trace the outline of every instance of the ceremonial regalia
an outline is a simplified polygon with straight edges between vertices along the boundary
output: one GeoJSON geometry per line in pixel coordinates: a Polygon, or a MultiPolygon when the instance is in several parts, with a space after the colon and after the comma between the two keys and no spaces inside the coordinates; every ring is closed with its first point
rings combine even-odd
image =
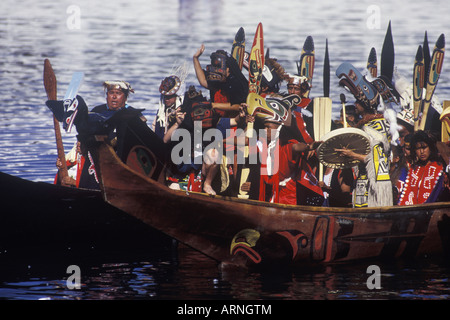
{"type": "Polygon", "coordinates": [[[418,165],[411,167],[409,171],[399,197],[399,205],[411,205],[431,202],[435,202],[443,188],[443,181],[444,175],[443,166],[439,163],[435,161],[431,161],[422,166],[418,165]]]}

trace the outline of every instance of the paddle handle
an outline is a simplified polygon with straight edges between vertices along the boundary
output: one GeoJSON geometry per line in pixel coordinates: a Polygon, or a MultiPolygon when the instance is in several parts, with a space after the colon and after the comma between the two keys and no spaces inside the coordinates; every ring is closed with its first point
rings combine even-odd
{"type": "MultiPolygon", "coordinates": [[[[244,149],[244,162],[243,167],[241,171],[241,176],[239,186],[239,191],[238,198],[244,199],[248,199],[249,197],[248,192],[246,191],[241,190],[242,185],[246,182],[247,182],[250,171],[250,168],[246,166],[248,160],[249,154],[249,147],[247,143],[246,142],[244,149]]],[[[247,122],[246,137],[249,139],[253,137],[253,122],[249,122],[248,124],[247,122]]]]}
{"type": "Polygon", "coordinates": [[[418,131],[419,129],[420,120],[419,115],[420,111],[421,101],[413,101],[414,119],[414,132],[418,131]]]}
{"type": "MultiPolygon", "coordinates": [[[[57,82],[55,74],[50,62],[48,59],[45,59],[44,64],[44,86],[49,100],[57,100],[57,82]]],[[[61,163],[61,168],[59,168],[59,174],[60,180],[68,176],[68,170],[66,162],[64,148],[61,134],[60,125],[58,121],[54,115],[53,120],[55,136],[56,141],[58,158],[60,159],[61,163]]]]}
{"type": "Polygon", "coordinates": [[[347,119],[346,121],[346,116],[345,103],[342,103],[343,117],[343,122],[344,128],[347,128],[348,126],[347,119]]]}

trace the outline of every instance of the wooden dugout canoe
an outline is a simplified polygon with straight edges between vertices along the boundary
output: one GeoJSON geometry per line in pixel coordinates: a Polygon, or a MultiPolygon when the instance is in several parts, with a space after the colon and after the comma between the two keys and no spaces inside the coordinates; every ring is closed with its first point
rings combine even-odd
{"type": "MultiPolygon", "coordinates": [[[[143,174],[141,168],[124,164],[116,155],[113,149],[105,143],[98,145],[98,157],[97,170],[100,175],[103,196],[107,202],[160,231],[220,262],[239,266],[302,265],[321,263],[349,262],[364,259],[407,258],[439,256],[443,257],[449,252],[450,218],[450,202],[399,207],[399,206],[357,209],[282,205],[228,197],[214,196],[198,193],[171,190],[167,187],[143,174]]],[[[142,147],[141,152],[152,153],[147,149],[142,147]]],[[[153,156],[147,153],[144,158],[153,156]]]]}
{"type": "Polygon", "coordinates": [[[14,259],[25,259],[36,258],[40,260],[50,257],[55,259],[87,257],[104,257],[109,253],[124,255],[133,252],[167,251],[172,248],[172,239],[143,223],[137,219],[104,202],[100,191],[67,187],[41,182],[34,182],[0,172],[0,200],[2,207],[0,214],[0,263],[14,259]]]}

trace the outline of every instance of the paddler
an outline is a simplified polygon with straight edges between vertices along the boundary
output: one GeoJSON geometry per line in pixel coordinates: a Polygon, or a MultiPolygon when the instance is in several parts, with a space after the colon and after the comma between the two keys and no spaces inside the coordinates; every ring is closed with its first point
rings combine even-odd
{"type": "Polygon", "coordinates": [[[168,129],[176,122],[177,113],[177,109],[183,104],[183,97],[177,94],[181,86],[181,81],[179,77],[175,75],[171,75],[171,76],[164,78],[161,83],[159,88],[160,96],[159,107],[152,126],[153,130],[162,140],[168,129]]]}
{"type": "Polygon", "coordinates": [[[367,101],[356,100],[355,104],[356,112],[362,119],[356,125],[368,134],[370,139],[370,152],[367,154],[359,154],[349,149],[343,148],[335,149],[341,156],[359,160],[356,188],[353,192],[353,207],[362,207],[393,206],[393,191],[389,173],[390,165],[389,158],[391,151],[391,140],[390,127],[383,115],[376,112],[378,103],[371,103],[367,101]]]}
{"type": "MultiPolygon", "coordinates": [[[[246,102],[248,91],[248,81],[243,74],[236,60],[226,52],[222,50],[217,50],[210,55],[210,64],[206,66],[206,70],[202,69],[199,59],[205,50],[203,43],[193,56],[193,62],[196,75],[200,85],[209,90],[211,103],[213,110],[223,118],[234,118],[239,116],[241,104],[246,102]]],[[[235,152],[235,148],[234,143],[225,142],[224,149],[228,155],[235,152]]],[[[235,179],[237,171],[237,161],[233,161],[234,165],[228,165],[228,170],[235,179]]],[[[227,141],[232,141],[235,139],[236,127],[232,127],[229,131],[229,135],[226,137],[227,141]]]]}
{"type": "MultiPolygon", "coordinates": [[[[260,143],[260,145],[267,145],[267,151],[259,150],[267,158],[263,160],[260,176],[259,200],[285,204],[321,206],[324,200],[322,191],[306,160],[309,153],[317,148],[320,142],[313,141],[309,143],[295,139],[289,131],[291,130],[284,125],[282,119],[276,118],[263,118],[267,141],[260,143]],[[268,193],[271,195],[267,198],[268,193]]],[[[256,117],[260,116],[257,112],[256,117]]]]}
{"type": "Polygon", "coordinates": [[[128,82],[119,80],[111,80],[103,82],[103,86],[106,94],[106,103],[97,106],[92,109],[91,112],[98,113],[109,113],[113,114],[115,112],[128,107],[127,100],[130,93],[134,93],[134,90],[128,82]]]}
{"type": "Polygon", "coordinates": [[[312,100],[305,95],[311,88],[306,77],[297,75],[287,74],[287,86],[288,94],[293,94],[297,95],[301,97],[301,102],[292,109],[292,114],[295,119],[295,123],[302,136],[303,139],[306,143],[310,143],[314,141],[312,133],[313,131],[313,123],[312,112],[308,108],[310,105],[312,100]]]}
{"type": "Polygon", "coordinates": [[[239,112],[240,104],[245,102],[248,94],[248,82],[239,67],[235,59],[222,50],[218,50],[210,55],[211,62],[203,71],[199,58],[205,50],[203,43],[193,56],[193,62],[196,75],[200,85],[210,91],[210,98],[213,108],[222,116],[231,117],[236,116],[239,112]]]}
{"type": "Polygon", "coordinates": [[[123,139],[117,137],[116,132],[117,121],[110,121],[118,112],[125,112],[128,119],[127,125],[140,126],[144,126],[148,129],[145,118],[140,111],[128,105],[127,101],[129,94],[134,92],[131,86],[128,82],[120,80],[108,80],[103,83],[103,87],[106,95],[106,103],[96,106],[89,113],[87,105],[82,97],[78,95],[70,104],[77,106],[68,111],[65,100],[48,100],[46,103],[53,113],[61,118],[59,121],[65,121],[72,118],[78,133],[77,137],[81,144],[82,153],[85,158],[85,163],[82,170],[87,173],[85,180],[82,173],[79,187],[85,187],[91,189],[98,189],[98,182],[92,157],[88,150],[94,135],[103,135],[108,137],[108,139],[115,148],[119,157],[125,161],[127,149],[122,145],[123,139]]]}

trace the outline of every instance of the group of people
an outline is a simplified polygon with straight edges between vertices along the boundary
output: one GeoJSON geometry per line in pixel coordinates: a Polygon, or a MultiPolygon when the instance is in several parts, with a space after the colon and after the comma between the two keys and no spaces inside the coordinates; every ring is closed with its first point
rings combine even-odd
{"type": "MultiPolygon", "coordinates": [[[[263,113],[249,114],[247,109],[248,81],[235,59],[222,49],[211,53],[211,62],[204,70],[198,59],[206,51],[203,44],[193,56],[193,65],[199,85],[209,91],[209,99],[193,86],[181,93],[183,79],[174,74],[163,79],[159,88],[161,97],[159,106],[151,128],[171,152],[179,142],[178,130],[183,129],[193,135],[200,134],[201,138],[208,129],[215,128],[222,134],[222,139],[216,142],[221,148],[208,148],[209,142],[199,141],[193,137],[188,161],[169,163],[167,167],[167,184],[170,188],[240,197],[285,204],[300,205],[348,207],[368,207],[418,204],[428,202],[449,200],[447,167],[448,159],[443,156],[447,149],[447,145],[436,141],[432,134],[422,131],[414,132],[413,127],[406,126],[397,141],[393,141],[389,128],[389,123],[375,106],[357,98],[353,105],[345,105],[346,125],[364,130],[370,141],[370,153],[359,154],[350,149],[339,148],[335,150],[342,157],[357,160],[359,164],[351,168],[340,169],[324,168],[323,176],[319,176],[320,163],[316,151],[321,142],[314,138],[313,127],[312,101],[309,97],[311,85],[306,77],[287,73],[276,59],[267,57],[259,95],[285,109],[283,116],[276,112],[272,114],[263,113]],[[239,163],[237,155],[245,149],[258,161],[239,163]],[[246,136],[248,126],[255,129],[256,137],[246,136]],[[281,90],[286,82],[286,91],[281,90]]],[[[123,81],[107,81],[104,85],[106,93],[106,103],[91,110],[104,115],[128,107],[127,101],[132,86],[123,81]]],[[[342,127],[343,116],[341,111],[341,120],[333,121],[332,129],[342,127]]],[[[71,184],[81,188],[80,177],[74,178],[71,184]]],[[[87,170],[87,174],[93,175],[93,170],[87,170]]],[[[78,160],[67,164],[76,165],[78,160]]]]}

